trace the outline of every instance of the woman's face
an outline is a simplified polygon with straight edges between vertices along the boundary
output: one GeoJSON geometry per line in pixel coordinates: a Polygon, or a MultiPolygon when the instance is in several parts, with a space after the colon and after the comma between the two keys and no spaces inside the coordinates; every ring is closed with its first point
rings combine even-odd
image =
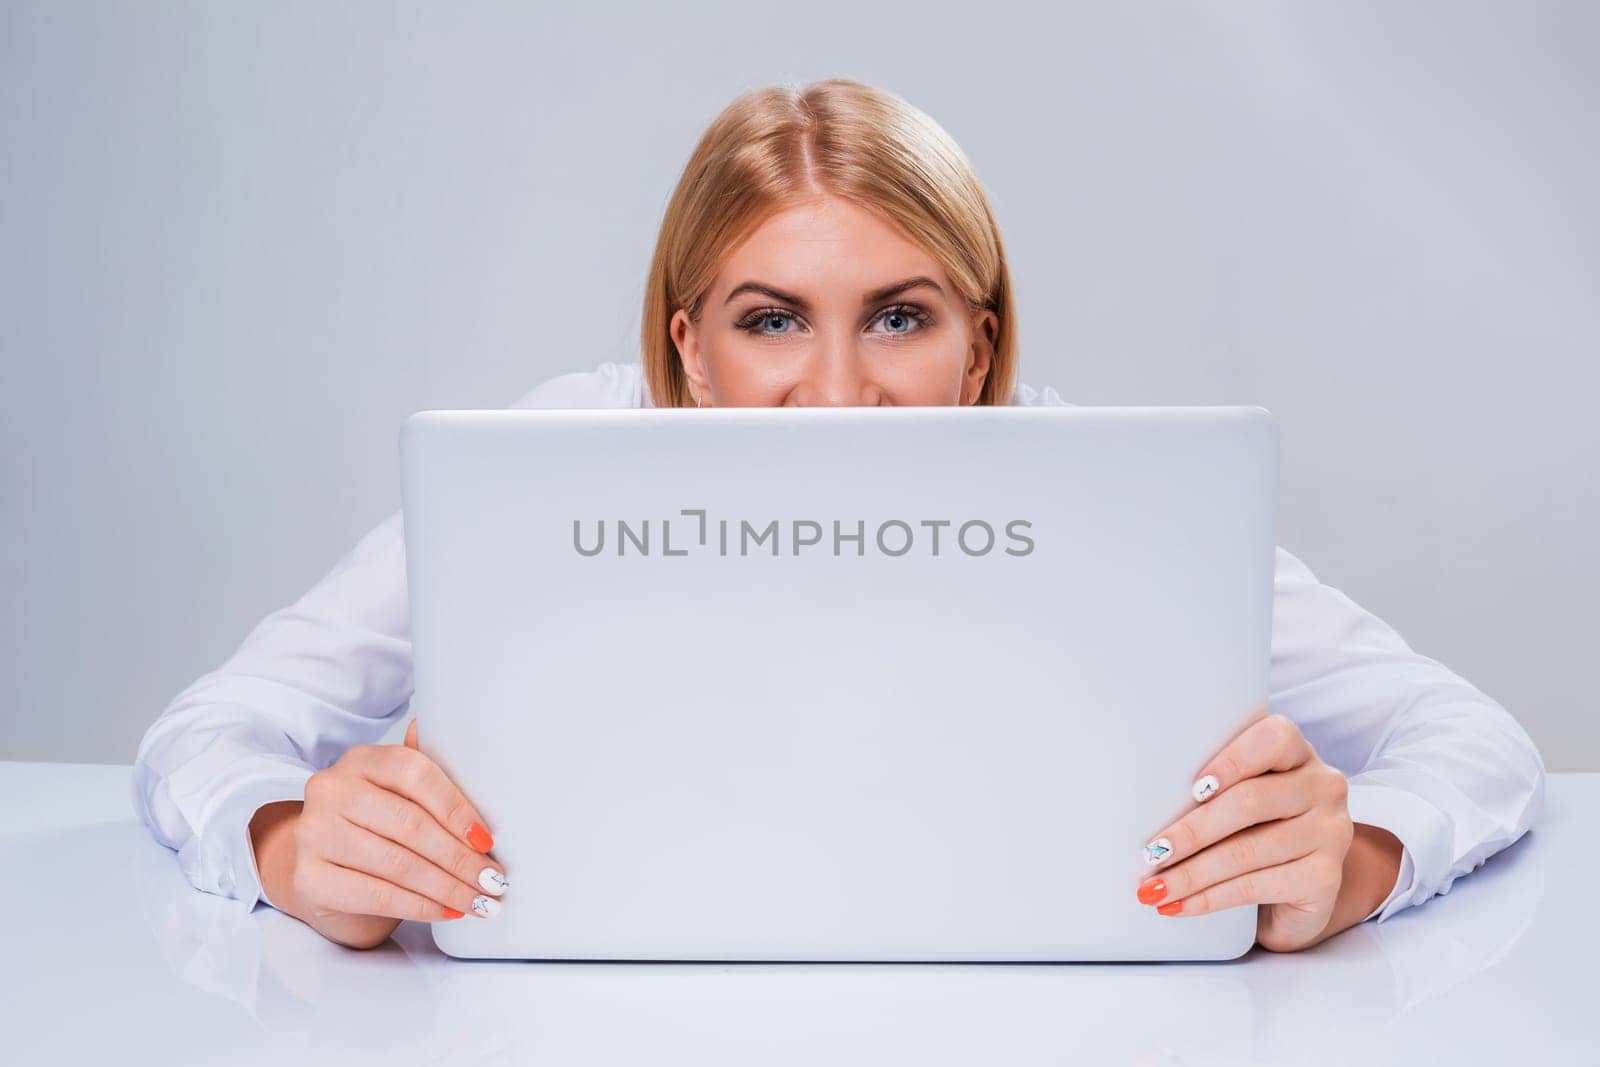
{"type": "Polygon", "coordinates": [[[694,397],[705,406],[847,406],[972,404],[977,400],[991,363],[999,319],[991,309],[972,311],[934,258],[885,219],[838,197],[823,197],[778,213],[733,250],[705,297],[698,323],[678,309],[669,325],[694,397]]]}

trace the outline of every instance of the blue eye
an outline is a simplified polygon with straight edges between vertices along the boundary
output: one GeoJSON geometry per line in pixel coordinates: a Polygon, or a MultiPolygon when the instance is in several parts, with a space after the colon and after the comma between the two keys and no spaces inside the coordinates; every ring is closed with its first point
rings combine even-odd
{"type": "Polygon", "coordinates": [[[900,336],[925,329],[933,323],[931,317],[926,311],[915,305],[901,304],[885,309],[875,321],[887,323],[894,322],[899,324],[904,328],[892,328],[881,332],[894,336],[900,336]]]}
{"type": "Polygon", "coordinates": [[[794,331],[788,330],[766,330],[767,326],[776,324],[793,323],[793,317],[790,313],[777,308],[767,308],[758,310],[735,324],[738,329],[763,336],[781,336],[794,331]]]}

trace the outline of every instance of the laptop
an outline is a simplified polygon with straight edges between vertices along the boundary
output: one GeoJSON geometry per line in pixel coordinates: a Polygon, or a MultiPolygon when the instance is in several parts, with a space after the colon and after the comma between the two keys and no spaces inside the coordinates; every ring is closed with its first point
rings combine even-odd
{"type": "Polygon", "coordinates": [[[1275,419],[1261,407],[1104,407],[1100,406],[422,411],[402,428],[403,513],[421,744],[485,815],[512,885],[500,916],[430,924],[438,947],[460,958],[770,961],[1153,961],[1236,959],[1254,944],[1256,907],[1169,918],[1136,900],[1145,842],[1195,805],[1188,790],[1206,760],[1264,712],[1270,651],[1278,436],[1275,419]]]}

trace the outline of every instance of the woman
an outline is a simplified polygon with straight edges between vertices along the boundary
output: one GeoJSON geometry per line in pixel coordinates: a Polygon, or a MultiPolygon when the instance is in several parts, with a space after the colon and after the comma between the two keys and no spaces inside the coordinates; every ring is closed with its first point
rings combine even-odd
{"type": "MultiPolygon", "coordinates": [[[[987,199],[961,150],[940,126],[896,96],[844,79],[776,89],[747,92],[716,118],[692,154],[664,217],[645,295],[641,362],[563,375],[534,388],[516,407],[1062,404],[1060,396],[1016,382],[1016,321],[1002,240],[987,199]]],[[[407,711],[413,687],[400,513],[376,527],[306,595],[260,622],[228,660],[181,692],[144,736],[134,770],[136,807],[197,888],[254,904],[260,898],[350,947],[380,944],[402,919],[490,918],[514,902],[514,871],[493,854],[493,837],[463,790],[417,748],[415,719],[401,745],[374,744],[407,711]]],[[[1491,699],[1428,657],[1278,548],[1268,714],[1256,720],[1199,770],[1194,808],[1143,845],[1151,874],[1130,893],[1176,918],[1259,903],[1257,942],[1279,952],[1309,947],[1357,923],[1422,903],[1520,837],[1543,811],[1544,762],[1520,725],[1491,699]]]]}

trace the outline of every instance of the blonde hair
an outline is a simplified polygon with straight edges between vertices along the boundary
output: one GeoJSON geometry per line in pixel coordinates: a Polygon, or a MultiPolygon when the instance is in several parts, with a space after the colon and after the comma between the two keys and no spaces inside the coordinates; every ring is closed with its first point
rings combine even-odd
{"type": "Polygon", "coordinates": [[[682,364],[669,332],[670,320],[680,307],[694,320],[725,256],[773,214],[794,203],[826,192],[887,216],[933,255],[972,309],[990,308],[999,320],[991,366],[977,403],[1008,404],[1016,372],[1016,335],[1011,284],[1003,243],[993,211],[968,159],[950,135],[929,116],[891,92],[848,79],[827,79],[802,87],[783,85],[753,89],[737,97],[710,123],[687,162],[664,215],[647,281],[642,318],[642,361],[653,405],[686,407],[692,403],[682,364]]]}

